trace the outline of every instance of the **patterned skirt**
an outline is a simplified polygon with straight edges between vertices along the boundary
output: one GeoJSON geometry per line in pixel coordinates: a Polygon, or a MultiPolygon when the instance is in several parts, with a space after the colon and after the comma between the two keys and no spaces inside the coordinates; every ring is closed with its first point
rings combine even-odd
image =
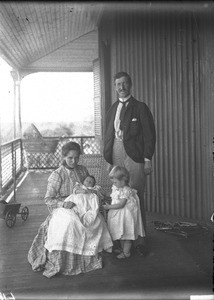
{"type": "Polygon", "coordinates": [[[31,265],[34,271],[43,271],[43,275],[49,278],[53,276],[58,273],[66,275],[76,275],[81,273],[85,273],[90,271],[102,268],[102,259],[101,254],[97,253],[96,255],[92,256],[87,256],[75,254],[65,251],[54,251],[50,252],[44,247],[47,237],[47,231],[51,215],[49,215],[46,219],[40,226],[37,234],[34,239],[30,249],[28,253],[28,261],[31,265]]]}

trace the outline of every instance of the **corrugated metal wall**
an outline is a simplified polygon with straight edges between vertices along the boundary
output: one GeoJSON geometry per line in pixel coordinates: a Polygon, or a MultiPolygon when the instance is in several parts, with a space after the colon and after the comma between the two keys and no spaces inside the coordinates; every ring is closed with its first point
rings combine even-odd
{"type": "MultiPolygon", "coordinates": [[[[111,70],[112,76],[119,71],[127,71],[133,79],[133,94],[138,100],[146,102],[152,111],[155,121],[157,133],[157,141],[156,150],[153,161],[154,170],[148,181],[146,200],[146,209],[150,211],[192,218],[207,219],[211,215],[213,188],[210,189],[209,194],[205,193],[205,188],[202,181],[203,175],[207,170],[202,164],[201,140],[202,136],[201,102],[206,100],[201,98],[200,49],[200,39],[198,18],[192,13],[166,12],[128,13],[124,11],[116,12],[115,26],[110,40],[111,48],[111,70]]],[[[115,98],[114,86],[112,84],[112,103],[115,98]]]]}
{"type": "Polygon", "coordinates": [[[200,173],[201,184],[199,186],[199,201],[201,198],[199,210],[200,208],[202,211],[202,216],[210,216],[210,211],[214,213],[214,159],[213,161],[214,147],[213,141],[214,135],[214,65],[214,27],[213,10],[209,9],[209,13],[202,14],[200,18],[200,67],[200,106],[200,128],[198,128],[199,132],[198,144],[197,146],[200,150],[198,157],[201,163],[198,173],[200,173]]]}

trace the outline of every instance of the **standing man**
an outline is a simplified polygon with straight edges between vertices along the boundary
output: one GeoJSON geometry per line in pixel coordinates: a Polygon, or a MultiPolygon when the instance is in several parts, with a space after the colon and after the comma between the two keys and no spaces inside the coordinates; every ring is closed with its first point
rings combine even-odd
{"type": "MultiPolygon", "coordinates": [[[[125,72],[119,72],[114,77],[115,88],[119,99],[112,105],[107,113],[104,140],[104,150],[103,152],[105,160],[110,164],[109,170],[115,165],[123,166],[129,171],[130,177],[130,186],[137,190],[140,201],[142,218],[145,231],[146,233],[146,222],[144,206],[144,191],[146,180],[146,175],[150,174],[152,170],[152,164],[151,160],[155,150],[156,136],[154,121],[151,112],[146,104],[135,99],[131,94],[132,81],[129,75],[125,72]]],[[[139,255],[145,255],[147,252],[146,238],[139,238],[135,246],[139,255]]]]}

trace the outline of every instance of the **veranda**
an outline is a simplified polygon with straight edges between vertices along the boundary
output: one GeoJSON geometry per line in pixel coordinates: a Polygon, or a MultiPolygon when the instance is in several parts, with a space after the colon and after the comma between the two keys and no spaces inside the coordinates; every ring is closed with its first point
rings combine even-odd
{"type": "MultiPolygon", "coordinates": [[[[12,292],[16,299],[189,299],[193,295],[212,295],[212,253],[213,225],[210,221],[210,217],[213,212],[213,106],[212,96],[214,91],[214,65],[213,54],[214,44],[213,17],[214,7],[212,1],[192,3],[174,3],[120,3],[112,4],[96,3],[0,2],[0,54],[13,67],[14,89],[14,105],[19,110],[21,101],[20,86],[23,77],[34,72],[84,72],[89,71],[94,72],[95,136],[58,138],[57,148],[51,153],[28,153],[25,148],[23,138],[14,134],[14,140],[1,146],[0,176],[1,199],[13,199],[15,189],[16,201],[29,207],[29,218],[24,222],[18,215],[14,228],[8,228],[5,224],[4,219],[0,219],[1,252],[0,291],[6,295],[12,292]],[[129,260],[119,263],[114,256],[103,253],[103,269],[89,274],[73,277],[57,276],[50,280],[43,277],[41,273],[33,273],[26,259],[28,250],[40,224],[48,214],[43,199],[49,174],[61,162],[60,151],[62,144],[69,140],[78,141],[81,145],[83,153],[81,160],[97,178],[109,194],[110,184],[106,170],[106,164],[102,156],[103,130],[106,112],[115,99],[114,88],[111,79],[116,72],[122,70],[129,72],[134,82],[133,90],[137,98],[142,99],[149,105],[154,116],[157,130],[157,149],[153,161],[154,171],[149,179],[145,196],[150,252],[147,257],[138,257],[135,252],[129,260]],[[153,224],[155,220],[166,222],[184,221],[201,224],[209,229],[206,234],[188,238],[170,235],[156,231],[153,224]]],[[[13,122],[21,128],[20,117],[13,122]]],[[[18,111],[14,117],[20,116],[18,111]]]]}

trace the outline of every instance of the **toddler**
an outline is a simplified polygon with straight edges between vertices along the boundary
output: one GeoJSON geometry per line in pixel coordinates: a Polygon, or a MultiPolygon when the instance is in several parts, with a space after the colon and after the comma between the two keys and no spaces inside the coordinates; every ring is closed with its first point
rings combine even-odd
{"type": "Polygon", "coordinates": [[[113,241],[120,240],[121,248],[118,252],[117,259],[124,259],[130,257],[131,253],[130,253],[133,239],[134,241],[140,236],[145,236],[145,232],[142,221],[141,216],[140,208],[139,199],[137,195],[137,191],[129,187],[129,173],[124,167],[114,166],[109,175],[112,182],[113,183],[111,197],[112,201],[111,204],[104,204],[103,206],[105,210],[109,210],[107,220],[109,230],[113,241]]]}

